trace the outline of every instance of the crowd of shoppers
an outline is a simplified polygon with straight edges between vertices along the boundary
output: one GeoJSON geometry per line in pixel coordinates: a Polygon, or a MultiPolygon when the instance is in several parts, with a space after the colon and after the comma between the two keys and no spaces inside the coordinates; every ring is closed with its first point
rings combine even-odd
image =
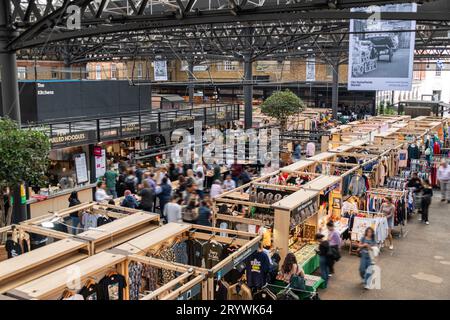
{"type": "Polygon", "coordinates": [[[95,201],[104,202],[120,198],[119,205],[124,207],[143,210],[149,212],[159,212],[162,220],[168,222],[185,222],[211,226],[212,212],[212,199],[243,184],[250,182],[255,173],[250,169],[234,161],[224,172],[218,163],[209,166],[200,161],[193,164],[173,163],[157,168],[145,165],[139,162],[133,165],[126,161],[117,162],[113,160],[109,163],[108,169],[98,182],[95,194],[95,201]]]}

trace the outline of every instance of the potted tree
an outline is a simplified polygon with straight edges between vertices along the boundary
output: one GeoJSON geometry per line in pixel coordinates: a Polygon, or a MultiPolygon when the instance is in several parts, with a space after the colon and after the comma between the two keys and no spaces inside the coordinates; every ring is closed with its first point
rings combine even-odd
{"type": "Polygon", "coordinates": [[[0,118],[0,219],[0,227],[6,226],[11,224],[13,211],[13,201],[21,201],[21,199],[13,199],[12,195],[13,191],[25,182],[31,184],[38,184],[44,174],[48,164],[48,156],[50,149],[50,143],[49,138],[42,130],[25,129],[21,129],[17,123],[7,118],[0,118]]]}
{"type": "Polygon", "coordinates": [[[305,106],[303,102],[299,97],[289,90],[279,91],[275,92],[262,103],[261,108],[262,113],[266,115],[277,119],[279,123],[282,130],[286,130],[287,126],[287,121],[289,117],[300,113],[304,110],[305,106]]]}

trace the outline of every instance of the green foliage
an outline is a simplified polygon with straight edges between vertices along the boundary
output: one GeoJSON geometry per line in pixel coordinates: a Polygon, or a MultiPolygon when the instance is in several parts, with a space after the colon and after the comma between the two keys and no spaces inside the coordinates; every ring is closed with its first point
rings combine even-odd
{"type": "Polygon", "coordinates": [[[392,106],[388,104],[389,105],[385,105],[384,102],[381,102],[378,107],[378,114],[381,115],[397,115],[397,110],[392,106]]]}
{"type": "Polygon", "coordinates": [[[261,108],[262,113],[268,116],[275,118],[280,121],[282,125],[286,123],[287,118],[302,112],[305,107],[303,101],[299,97],[289,90],[279,91],[275,92],[262,103],[261,108]]]}
{"type": "Polygon", "coordinates": [[[30,129],[21,129],[16,122],[8,119],[0,118],[0,188],[8,187],[13,188],[23,181],[32,184],[38,184],[46,169],[48,164],[48,156],[50,149],[50,142],[48,137],[44,132],[30,129]]]}

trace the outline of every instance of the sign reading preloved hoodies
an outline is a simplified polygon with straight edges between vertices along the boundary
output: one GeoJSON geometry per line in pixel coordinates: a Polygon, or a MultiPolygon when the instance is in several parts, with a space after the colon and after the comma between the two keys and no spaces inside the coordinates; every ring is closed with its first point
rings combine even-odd
{"type": "Polygon", "coordinates": [[[348,90],[393,90],[410,91],[412,87],[413,66],[415,41],[415,32],[410,32],[416,28],[416,21],[382,20],[383,12],[417,12],[417,4],[413,3],[387,5],[379,7],[374,6],[367,8],[354,8],[351,12],[372,12],[371,16],[367,20],[350,19],[348,90]]]}

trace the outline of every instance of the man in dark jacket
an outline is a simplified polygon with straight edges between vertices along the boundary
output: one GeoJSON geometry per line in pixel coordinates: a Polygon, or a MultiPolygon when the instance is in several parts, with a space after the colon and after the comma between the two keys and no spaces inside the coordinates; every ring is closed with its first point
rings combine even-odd
{"type": "Polygon", "coordinates": [[[140,205],[140,209],[141,209],[148,212],[153,212],[153,206],[155,197],[155,193],[149,184],[148,180],[144,180],[143,183],[143,188],[144,189],[140,190],[139,194],[141,197],[140,205]]]}
{"type": "Polygon", "coordinates": [[[163,217],[164,207],[170,200],[172,192],[172,187],[168,184],[168,180],[167,177],[164,177],[161,182],[161,184],[157,189],[156,193],[159,199],[161,217],[163,217]]]}

